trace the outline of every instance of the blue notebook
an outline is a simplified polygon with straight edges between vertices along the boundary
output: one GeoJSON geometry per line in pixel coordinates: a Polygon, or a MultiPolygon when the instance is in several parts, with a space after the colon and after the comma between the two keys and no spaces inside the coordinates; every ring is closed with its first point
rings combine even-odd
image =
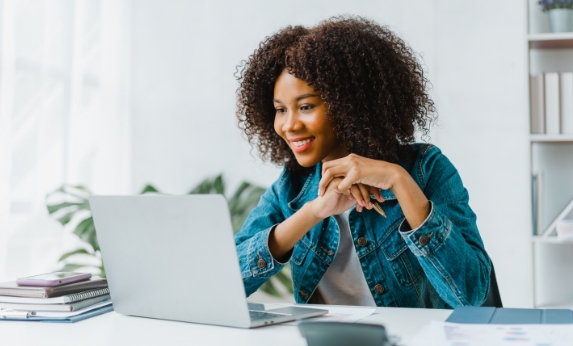
{"type": "Polygon", "coordinates": [[[573,323],[573,310],[567,309],[532,309],[510,308],[480,307],[471,307],[463,306],[456,309],[445,322],[473,324],[569,324],[573,323]]]}
{"type": "Polygon", "coordinates": [[[73,323],[79,321],[99,315],[113,311],[113,305],[107,305],[100,308],[94,309],[78,315],[61,318],[39,317],[34,316],[19,318],[12,317],[6,318],[0,318],[0,321],[8,320],[11,321],[32,321],[39,322],[62,323],[73,323]]]}

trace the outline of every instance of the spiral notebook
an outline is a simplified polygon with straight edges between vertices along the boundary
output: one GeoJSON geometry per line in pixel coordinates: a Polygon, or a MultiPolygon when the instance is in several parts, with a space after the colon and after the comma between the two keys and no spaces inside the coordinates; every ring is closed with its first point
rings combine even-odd
{"type": "Polygon", "coordinates": [[[29,311],[57,311],[70,312],[79,310],[110,299],[110,295],[109,294],[101,296],[80,301],[74,303],[60,304],[33,304],[11,303],[4,303],[0,302],[0,309],[26,310],[29,311]]]}
{"type": "Polygon", "coordinates": [[[104,296],[109,294],[109,288],[104,288],[84,291],[67,295],[57,297],[49,298],[34,298],[24,297],[4,296],[0,296],[0,303],[34,304],[45,304],[49,305],[58,304],[68,304],[78,302],[97,297],[104,296]]]}

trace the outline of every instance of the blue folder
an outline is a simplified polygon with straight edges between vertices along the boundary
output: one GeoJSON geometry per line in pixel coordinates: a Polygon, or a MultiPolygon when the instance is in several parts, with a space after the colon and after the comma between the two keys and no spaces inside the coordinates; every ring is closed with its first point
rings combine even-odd
{"type": "Polygon", "coordinates": [[[100,308],[94,309],[78,315],[63,318],[43,317],[38,317],[34,316],[19,318],[12,317],[6,318],[0,318],[0,321],[31,321],[38,322],[61,323],[73,323],[79,321],[109,312],[113,311],[113,305],[107,305],[100,308]]]}
{"type": "Polygon", "coordinates": [[[532,309],[510,308],[480,307],[471,307],[464,306],[456,308],[445,322],[474,324],[573,324],[573,310],[567,309],[532,309]]]}

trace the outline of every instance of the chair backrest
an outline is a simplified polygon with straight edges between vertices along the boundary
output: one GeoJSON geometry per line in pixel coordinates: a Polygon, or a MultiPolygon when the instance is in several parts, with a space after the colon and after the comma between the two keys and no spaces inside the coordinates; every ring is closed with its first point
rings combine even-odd
{"type": "Polygon", "coordinates": [[[496,278],[494,267],[492,262],[492,266],[490,276],[490,285],[487,298],[486,299],[482,306],[487,307],[494,307],[499,308],[503,307],[499,290],[496,278]]]}

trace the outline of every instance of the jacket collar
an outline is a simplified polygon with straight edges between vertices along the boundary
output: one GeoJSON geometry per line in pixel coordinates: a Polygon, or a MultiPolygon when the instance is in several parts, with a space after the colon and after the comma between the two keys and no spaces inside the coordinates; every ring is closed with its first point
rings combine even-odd
{"type": "MultiPolygon", "coordinates": [[[[318,188],[322,174],[322,163],[318,163],[315,167],[315,171],[311,172],[304,183],[302,188],[298,195],[292,200],[288,202],[288,206],[294,211],[299,210],[304,204],[313,200],[318,196],[318,188]]],[[[386,200],[395,200],[396,198],[391,190],[380,190],[382,197],[386,200]]]]}

